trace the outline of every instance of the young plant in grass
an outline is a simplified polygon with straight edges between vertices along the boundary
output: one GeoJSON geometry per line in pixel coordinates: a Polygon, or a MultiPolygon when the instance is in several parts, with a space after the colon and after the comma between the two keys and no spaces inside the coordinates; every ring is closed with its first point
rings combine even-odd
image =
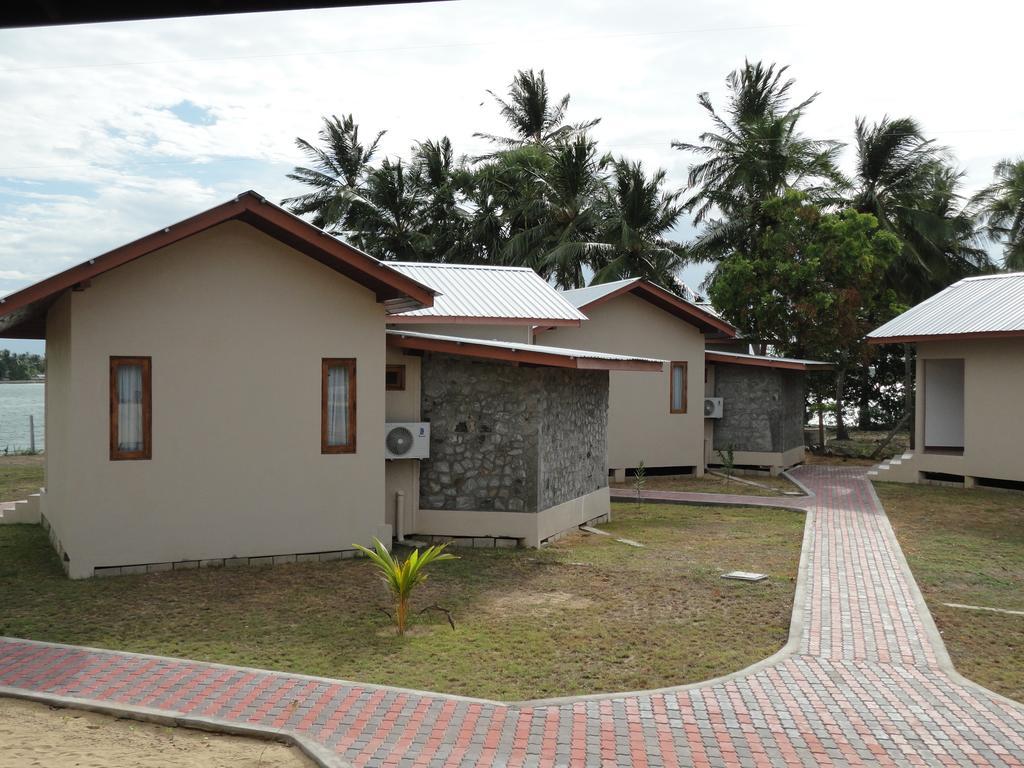
{"type": "MultiPolygon", "coordinates": [[[[365,554],[374,564],[392,593],[395,604],[395,612],[392,617],[396,625],[398,636],[404,635],[407,625],[410,598],[415,587],[427,579],[426,567],[435,561],[459,559],[457,557],[444,551],[446,544],[430,546],[424,549],[415,549],[404,562],[396,560],[380,540],[375,538],[373,550],[355,543],[354,546],[365,554]]],[[[430,607],[448,613],[437,605],[430,607]]],[[[450,614],[448,614],[449,623],[454,627],[450,614]]]]}
{"type": "Polygon", "coordinates": [[[718,449],[717,452],[722,462],[722,467],[725,474],[730,481],[732,480],[735,472],[734,450],[732,444],[722,449],[718,449]]]}
{"type": "Polygon", "coordinates": [[[636,503],[640,505],[641,501],[642,493],[646,485],[646,471],[644,462],[640,461],[634,471],[633,485],[636,495],[636,503]]]}

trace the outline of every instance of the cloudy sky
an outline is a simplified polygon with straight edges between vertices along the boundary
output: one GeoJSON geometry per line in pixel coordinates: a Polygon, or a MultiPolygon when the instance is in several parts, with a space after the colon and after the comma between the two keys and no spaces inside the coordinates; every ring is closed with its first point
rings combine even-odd
{"type": "MultiPolygon", "coordinates": [[[[460,153],[483,150],[473,131],[503,132],[486,89],[502,90],[518,68],[544,68],[555,93],[572,93],[570,118],[603,118],[595,133],[605,148],[667,169],[672,184],[683,186],[689,158],[668,146],[673,139],[692,140],[708,125],[696,103],[697,92],[709,91],[720,104],[726,74],[748,58],[790,64],[798,95],[821,92],[803,127],[809,134],[849,141],[855,116],[915,115],[930,134],[954,150],[973,190],[986,183],[997,159],[1024,154],[1024,100],[1019,99],[1019,34],[1024,22],[1024,6],[1002,0],[951,3],[865,0],[861,3],[664,0],[461,0],[439,3],[0,31],[0,86],[5,114],[0,123],[0,295],[18,288],[252,188],[275,200],[298,191],[284,175],[302,159],[293,145],[296,135],[314,139],[323,115],[353,112],[366,131],[385,129],[384,153],[406,158],[413,140],[448,135],[460,153]]],[[[683,277],[699,284],[703,271],[695,266],[683,277]]],[[[9,343],[12,348],[39,350],[40,344],[9,343]]],[[[687,221],[677,233],[684,239],[694,231],[687,221]]]]}

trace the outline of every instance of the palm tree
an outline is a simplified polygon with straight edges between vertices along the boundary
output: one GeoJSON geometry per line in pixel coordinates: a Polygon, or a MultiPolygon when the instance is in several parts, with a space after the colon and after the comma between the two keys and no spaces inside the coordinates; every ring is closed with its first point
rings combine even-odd
{"type": "Polygon", "coordinates": [[[882,227],[898,235],[904,244],[901,255],[890,268],[886,283],[907,303],[917,303],[959,278],[988,268],[987,254],[977,246],[972,219],[962,206],[959,190],[964,174],[952,167],[948,151],[925,137],[917,121],[909,117],[893,119],[885,118],[869,126],[862,117],[855,123],[856,163],[848,204],[860,212],[874,215],[882,227]]]}
{"type": "Polygon", "coordinates": [[[348,237],[354,244],[382,259],[423,261],[430,256],[431,242],[422,230],[422,219],[424,196],[418,168],[409,168],[400,160],[395,161],[385,158],[379,167],[371,171],[366,178],[361,198],[352,205],[348,217],[352,231],[348,237]]]}
{"type": "Polygon", "coordinates": [[[642,277],[680,294],[684,289],[676,275],[686,262],[686,252],[683,246],[669,239],[667,235],[675,227],[683,213],[682,190],[664,191],[666,172],[660,169],[648,176],[641,163],[621,159],[615,162],[612,177],[606,197],[606,206],[601,239],[608,247],[599,252],[594,264],[595,272],[592,283],[602,283],[632,277],[642,277]]]}
{"type": "Polygon", "coordinates": [[[351,114],[341,118],[334,116],[323,118],[323,125],[319,133],[321,148],[301,138],[296,138],[296,145],[311,160],[313,168],[297,167],[287,177],[314,189],[308,193],[285,199],[281,202],[298,215],[313,214],[312,223],[328,231],[337,232],[346,230],[345,219],[352,204],[360,199],[361,191],[380,141],[386,131],[379,131],[368,145],[363,144],[359,135],[359,127],[351,114]]]}
{"type": "Polygon", "coordinates": [[[599,118],[576,124],[564,123],[571,96],[567,94],[554,102],[547,87],[544,70],[535,73],[532,69],[518,71],[508,89],[508,100],[501,98],[492,91],[488,91],[499,107],[500,114],[514,132],[514,136],[504,137],[483,133],[474,133],[475,137],[484,138],[506,149],[520,148],[529,144],[548,145],[586,131],[599,123],[599,118]]]}
{"type": "Polygon", "coordinates": [[[529,266],[561,288],[576,288],[585,285],[584,270],[608,246],[597,239],[602,220],[602,205],[605,189],[604,169],[610,162],[610,158],[598,156],[596,142],[582,134],[568,140],[560,140],[544,152],[541,163],[532,170],[540,195],[533,198],[528,218],[533,224],[512,236],[504,248],[503,260],[510,263],[529,266]]]}
{"type": "Polygon", "coordinates": [[[813,202],[843,181],[835,166],[836,154],[842,145],[834,141],[810,139],[798,131],[798,123],[818,95],[814,94],[793,106],[789,105],[794,79],[783,79],[788,67],[745,62],[744,67],[729,74],[726,79],[729,95],[725,115],[716,111],[708,93],[700,93],[698,102],[711,118],[713,130],[700,134],[700,144],[672,141],[673,148],[693,153],[701,160],[689,169],[688,181],[693,193],[686,202],[687,208],[694,212],[694,223],[709,225],[693,245],[696,257],[706,260],[715,260],[754,241],[760,225],[760,203],[793,188],[802,189],[813,202]],[[721,218],[710,219],[716,210],[721,218]]]}
{"type": "Polygon", "coordinates": [[[413,160],[416,170],[416,175],[423,197],[420,215],[422,231],[430,243],[428,260],[440,262],[460,262],[471,260],[472,250],[467,244],[467,212],[461,202],[468,188],[472,184],[472,174],[461,163],[456,161],[452,145],[447,136],[435,141],[429,140],[418,143],[414,149],[413,160]]]}
{"type": "Polygon", "coordinates": [[[994,166],[995,181],[976,195],[973,202],[985,224],[985,232],[992,241],[1004,244],[1004,267],[1008,270],[1024,270],[1024,157],[1014,161],[1004,160],[994,166]]]}

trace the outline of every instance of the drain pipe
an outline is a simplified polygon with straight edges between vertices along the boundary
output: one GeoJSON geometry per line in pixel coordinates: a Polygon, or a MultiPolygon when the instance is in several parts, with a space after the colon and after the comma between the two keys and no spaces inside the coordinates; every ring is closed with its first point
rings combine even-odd
{"type": "Polygon", "coordinates": [[[401,490],[395,492],[395,530],[396,534],[395,539],[397,543],[406,546],[418,548],[426,546],[426,542],[404,538],[405,530],[405,492],[401,490]]]}
{"type": "Polygon", "coordinates": [[[396,539],[399,544],[405,544],[404,531],[405,492],[399,489],[395,494],[395,507],[396,539]]]}

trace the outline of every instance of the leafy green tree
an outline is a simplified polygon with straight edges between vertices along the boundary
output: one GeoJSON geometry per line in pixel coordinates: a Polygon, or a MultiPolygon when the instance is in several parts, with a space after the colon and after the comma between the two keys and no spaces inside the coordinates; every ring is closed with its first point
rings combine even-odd
{"type": "Polygon", "coordinates": [[[763,224],[761,210],[763,202],[793,189],[802,189],[813,199],[823,197],[843,180],[835,166],[836,155],[842,145],[834,141],[809,138],[799,131],[800,120],[817,97],[816,93],[791,106],[790,101],[794,80],[784,78],[788,67],[749,62],[726,77],[728,96],[724,113],[716,110],[708,93],[700,93],[697,100],[712,122],[712,130],[700,134],[700,143],[673,141],[672,147],[694,154],[698,161],[689,168],[688,181],[693,192],[685,204],[694,214],[694,223],[707,224],[692,246],[693,255],[700,260],[715,261],[733,250],[745,248],[759,237],[763,224]]]}
{"type": "Polygon", "coordinates": [[[504,149],[516,149],[530,144],[550,145],[558,141],[563,141],[585,132],[599,123],[599,119],[594,119],[575,124],[566,123],[566,116],[571,96],[567,94],[556,100],[552,97],[546,82],[544,70],[536,72],[530,69],[518,71],[508,87],[507,99],[499,96],[492,91],[487,91],[497,104],[501,115],[513,132],[512,136],[505,137],[484,133],[474,133],[475,137],[486,139],[504,149]]]}
{"type": "Polygon", "coordinates": [[[1004,267],[1008,270],[1024,270],[1024,157],[1016,160],[1003,160],[994,167],[995,180],[975,196],[973,201],[984,224],[984,231],[991,240],[1003,246],[1004,267]]]}
{"type": "Polygon", "coordinates": [[[864,338],[880,317],[894,313],[895,294],[882,288],[882,278],[902,247],[898,237],[882,230],[874,216],[849,210],[833,214],[824,212],[801,192],[792,191],[766,201],[762,207],[766,225],[748,251],[736,251],[721,261],[719,278],[709,288],[714,305],[745,335],[765,341],[777,353],[825,360],[835,364],[835,412],[840,439],[847,435],[843,416],[847,376],[851,369],[868,363],[872,353],[864,338]]]}

